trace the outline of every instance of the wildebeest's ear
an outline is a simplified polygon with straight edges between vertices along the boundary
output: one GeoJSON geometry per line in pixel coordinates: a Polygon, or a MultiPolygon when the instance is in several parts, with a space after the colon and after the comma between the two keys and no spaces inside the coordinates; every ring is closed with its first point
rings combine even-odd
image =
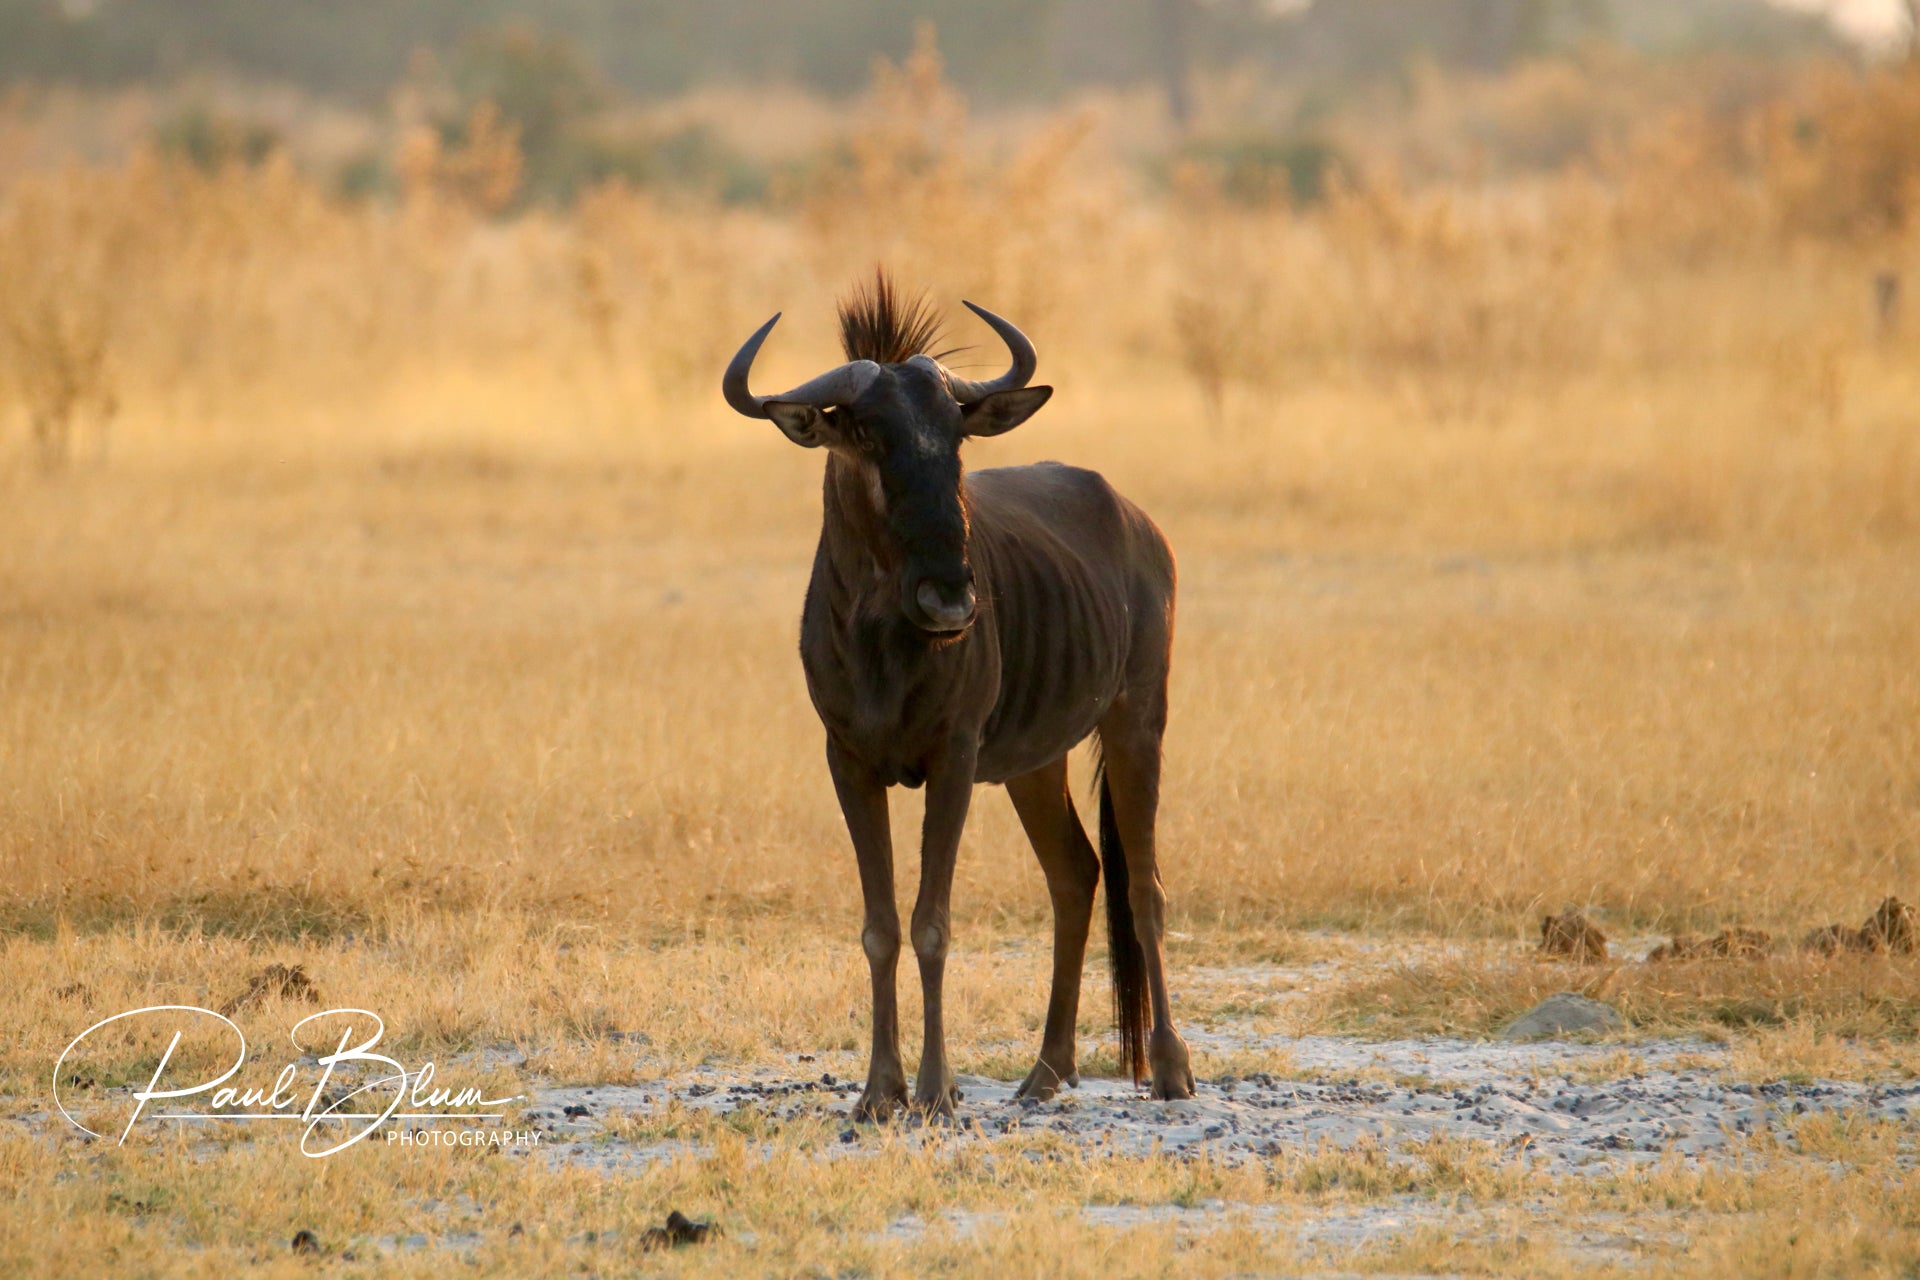
{"type": "Polygon", "coordinates": [[[1054,390],[1049,386],[1036,386],[995,392],[974,403],[962,407],[963,429],[967,435],[982,437],[1001,434],[1021,424],[1047,402],[1054,390]]]}
{"type": "Polygon", "coordinates": [[[818,447],[828,442],[829,422],[826,412],[811,404],[774,401],[764,405],[766,414],[790,440],[805,447],[818,447]]]}

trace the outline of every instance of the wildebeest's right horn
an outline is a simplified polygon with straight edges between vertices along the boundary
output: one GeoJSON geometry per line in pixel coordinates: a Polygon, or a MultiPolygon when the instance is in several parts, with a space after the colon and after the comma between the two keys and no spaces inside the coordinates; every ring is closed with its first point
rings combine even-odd
{"type": "Polygon", "coordinates": [[[806,404],[822,407],[847,404],[856,399],[878,373],[879,366],[870,360],[857,360],[837,367],[785,393],[766,396],[753,395],[749,389],[749,373],[758,350],[781,316],[778,312],[746,341],[730,362],[723,377],[723,395],[730,406],[745,416],[763,418],[768,416],[765,406],[771,402],[806,404]]]}
{"type": "Polygon", "coordinates": [[[971,404],[997,392],[1022,388],[1030,382],[1037,368],[1037,354],[1032,344],[1016,326],[995,314],[970,302],[962,303],[996,331],[1006,344],[1012,356],[1012,365],[1006,373],[992,380],[975,382],[948,373],[947,382],[955,400],[962,404],[971,404]]]}

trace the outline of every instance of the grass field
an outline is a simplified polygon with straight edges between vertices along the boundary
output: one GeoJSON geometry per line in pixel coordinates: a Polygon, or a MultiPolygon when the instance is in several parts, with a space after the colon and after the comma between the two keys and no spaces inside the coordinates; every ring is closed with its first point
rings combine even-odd
{"type": "MultiPolygon", "coordinates": [[[[785,308],[766,382],[827,364],[832,293],[883,257],[957,315],[961,295],[1002,311],[1034,336],[1056,400],[1017,434],[969,446],[971,467],[1054,457],[1098,468],[1157,518],[1181,557],[1181,599],[1161,836],[1177,1011],[1192,1025],[1378,1036],[1487,1034],[1548,992],[1595,978],[1526,957],[1540,914],[1574,903],[1625,935],[1751,924],[1786,936],[1920,892],[1920,321],[1873,303],[1884,272],[1920,289],[1920,221],[1909,202],[1876,223],[1876,192],[1914,203],[1914,77],[1804,89],[1827,149],[1724,155],[1677,124],[1620,172],[1412,190],[1382,179],[1306,209],[1228,201],[1199,172],[1140,195],[1096,115],[972,132],[924,59],[885,78],[857,119],[846,185],[773,210],[708,209],[610,189],[573,210],[488,219],[472,208],[473,158],[427,158],[398,208],[342,203],[285,166],[202,175],[154,160],[19,179],[0,198],[0,399],[8,460],[0,485],[0,1103],[0,1270],[28,1274],[198,1274],[369,1268],[440,1275],[448,1254],[369,1242],[446,1235],[478,1274],[621,1273],[639,1230],[676,1206],[723,1221],[725,1238],[644,1263],[674,1274],[1238,1274],[1252,1269],[1544,1274],[1631,1265],[1569,1247],[1576,1226],[1626,1237],[1662,1270],[1705,1275],[1905,1275],[1920,1264],[1912,1127],[1854,1117],[1803,1117],[1731,1159],[1559,1177],[1485,1143],[1392,1158],[1367,1148],[1290,1151],[1255,1166],[1105,1153],[1029,1137],[986,1152],[902,1132],[845,1161],[831,1115],[770,1129],[688,1113],[670,1129],[682,1152],[613,1179],[564,1165],[364,1148],[319,1162],[252,1134],[91,1144],[34,1123],[60,1048],[97,1017],[148,1003],[218,1004],[268,962],[303,964],[327,1002],[379,1010],[409,1055],[447,1060],[507,1040],[531,1055],[501,1079],[572,1083],[857,1061],[867,1030],[857,885],[794,648],[818,513],[819,460],[718,403],[718,369],[753,324],[785,308]],[[1319,1252],[1263,1227],[1383,1202],[1466,1213],[1319,1252]],[[1300,1004],[1181,980],[1181,973],[1359,956],[1300,1004]],[[1157,1218],[1090,1224],[1081,1205],[1199,1206],[1226,1204],[1205,1232],[1157,1218]],[[328,1252],[287,1251],[305,1227],[328,1252]]],[[[1764,960],[1617,969],[1604,983],[1637,1037],[1708,1034],[1740,1078],[1910,1079],[1920,1067],[1920,962],[1784,953],[1764,960]]],[[[959,863],[948,1028],[957,1071],[1002,1079],[1025,1072],[1044,1006],[1045,888],[1007,802],[981,791],[959,863]]],[[[1082,1067],[1114,1070],[1099,964],[1083,999],[1082,1067]]],[[[251,1038],[279,1038],[299,1003],[268,999],[239,1015],[251,1038]]],[[[1274,1061],[1196,1047],[1203,1081],[1274,1061]]],[[[894,810],[909,883],[917,794],[894,810]]]]}

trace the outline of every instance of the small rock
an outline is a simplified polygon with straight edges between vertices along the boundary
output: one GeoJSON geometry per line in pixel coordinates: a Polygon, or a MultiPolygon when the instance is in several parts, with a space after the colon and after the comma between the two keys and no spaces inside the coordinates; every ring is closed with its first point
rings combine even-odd
{"type": "Polygon", "coordinates": [[[1560,992],[1551,996],[1507,1026],[1501,1034],[1503,1039],[1515,1041],[1588,1032],[1604,1033],[1624,1029],[1624,1021],[1613,1007],[1572,992],[1560,992]]]}
{"type": "Polygon", "coordinates": [[[290,1249],[297,1254],[317,1254],[321,1252],[321,1246],[313,1232],[307,1229],[300,1229],[291,1240],[290,1249]]]}
{"type": "Polygon", "coordinates": [[[569,1118],[582,1118],[590,1115],[590,1109],[583,1105],[569,1105],[564,1108],[564,1115],[569,1118]]]}

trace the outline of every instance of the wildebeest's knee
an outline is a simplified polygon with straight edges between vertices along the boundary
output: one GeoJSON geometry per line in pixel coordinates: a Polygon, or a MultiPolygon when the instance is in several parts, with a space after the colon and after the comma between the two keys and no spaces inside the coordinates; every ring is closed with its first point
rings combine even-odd
{"type": "Polygon", "coordinates": [[[914,926],[913,943],[916,956],[923,961],[943,961],[947,954],[949,941],[947,928],[939,924],[928,922],[914,926]]]}
{"type": "Polygon", "coordinates": [[[897,957],[900,945],[898,928],[888,929],[875,925],[869,925],[862,931],[862,946],[870,961],[884,963],[897,957]]]}

